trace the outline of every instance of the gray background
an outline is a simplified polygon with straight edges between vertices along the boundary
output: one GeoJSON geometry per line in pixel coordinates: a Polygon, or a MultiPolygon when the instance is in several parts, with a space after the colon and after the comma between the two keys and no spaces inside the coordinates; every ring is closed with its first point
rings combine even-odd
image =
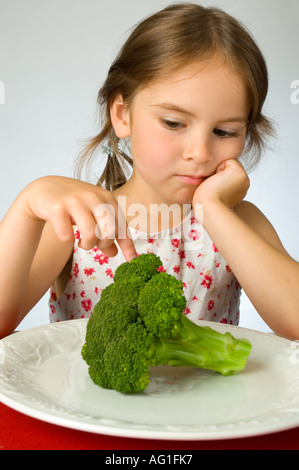
{"type": "MultiPolygon", "coordinates": [[[[31,181],[43,175],[54,174],[73,176],[74,160],[78,153],[82,140],[94,134],[96,127],[96,96],[112,59],[133,25],[144,17],[162,8],[171,2],[160,0],[108,0],[0,0],[0,79],[5,87],[5,103],[0,105],[0,217],[2,218],[18,193],[31,181]]],[[[265,112],[277,122],[278,135],[256,170],[251,175],[251,186],[247,199],[258,205],[274,225],[285,247],[295,259],[299,260],[299,219],[298,215],[299,187],[298,181],[299,165],[298,151],[299,119],[299,92],[291,88],[292,81],[299,80],[299,0],[205,0],[198,4],[219,6],[242,21],[253,33],[267,60],[270,77],[270,88],[265,112]]],[[[241,311],[241,325],[263,331],[269,330],[243,293],[241,311]]],[[[46,295],[21,324],[20,329],[48,323],[47,297],[46,295]]],[[[283,316],[283,302],[280,309],[283,316]]]]}

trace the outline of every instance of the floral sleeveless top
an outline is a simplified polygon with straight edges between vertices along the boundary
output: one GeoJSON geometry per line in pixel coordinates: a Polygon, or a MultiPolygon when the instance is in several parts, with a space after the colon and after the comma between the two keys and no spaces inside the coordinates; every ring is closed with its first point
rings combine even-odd
{"type": "MultiPolygon", "coordinates": [[[[230,268],[204,229],[195,218],[192,211],[181,225],[169,230],[149,235],[134,229],[130,229],[131,237],[134,242],[137,253],[154,253],[159,256],[163,264],[160,269],[169,273],[182,280],[187,303],[185,314],[192,320],[207,320],[237,325],[239,321],[239,311],[241,288],[230,268]]],[[[96,247],[88,251],[77,246],[81,237],[75,226],[75,240],[70,278],[63,293],[58,299],[53,285],[51,289],[49,302],[50,310],[50,321],[53,322],[90,317],[94,307],[99,300],[103,289],[113,281],[115,270],[125,259],[121,251],[114,257],[108,257],[96,247]]]]}

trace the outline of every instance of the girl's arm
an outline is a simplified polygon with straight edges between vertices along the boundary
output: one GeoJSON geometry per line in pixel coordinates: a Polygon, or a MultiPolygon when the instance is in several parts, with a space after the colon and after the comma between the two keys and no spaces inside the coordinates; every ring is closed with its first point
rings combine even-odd
{"type": "Polygon", "coordinates": [[[243,198],[249,186],[249,180],[241,165],[236,160],[228,160],[215,175],[204,182],[195,193],[194,202],[198,204],[203,204],[203,216],[202,223],[218,249],[226,260],[253,305],[270,328],[278,334],[291,339],[299,339],[299,313],[298,309],[299,301],[299,264],[289,256],[282,245],[273,227],[261,212],[252,204],[245,202],[236,202],[243,198]]]}
{"type": "MultiPolygon", "coordinates": [[[[82,237],[81,248],[89,249],[96,245],[110,257],[116,253],[116,248],[113,237],[99,240],[95,229],[97,222],[97,209],[102,204],[115,208],[115,216],[119,215],[117,202],[109,192],[90,184],[62,177],[46,177],[35,181],[22,191],[0,224],[0,338],[11,333],[29,311],[46,292],[59,276],[72,254],[74,238],[73,225],[77,225],[82,237]]],[[[127,260],[136,254],[131,238],[124,238],[117,240],[127,260]]],[[[115,238],[119,237],[116,230],[115,238]]],[[[117,221],[113,222],[118,227],[117,221]]]]}
{"type": "Polygon", "coordinates": [[[72,246],[61,243],[54,231],[50,223],[27,220],[26,215],[19,211],[21,203],[17,200],[0,224],[0,263],[1,267],[0,274],[0,338],[10,334],[46,292],[60,274],[72,253],[72,246]]]}

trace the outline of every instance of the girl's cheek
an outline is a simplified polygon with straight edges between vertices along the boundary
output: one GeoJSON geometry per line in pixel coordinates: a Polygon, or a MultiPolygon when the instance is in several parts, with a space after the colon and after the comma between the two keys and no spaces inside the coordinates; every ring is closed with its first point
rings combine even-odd
{"type": "Polygon", "coordinates": [[[228,142],[229,145],[225,145],[221,150],[220,154],[221,156],[218,163],[220,163],[225,160],[230,159],[238,159],[241,155],[243,152],[245,144],[245,139],[241,138],[239,138],[234,141],[228,142]]]}
{"type": "Polygon", "coordinates": [[[240,157],[244,150],[245,144],[245,137],[241,137],[243,138],[238,139],[234,151],[235,149],[235,157],[236,159],[240,157]]]}

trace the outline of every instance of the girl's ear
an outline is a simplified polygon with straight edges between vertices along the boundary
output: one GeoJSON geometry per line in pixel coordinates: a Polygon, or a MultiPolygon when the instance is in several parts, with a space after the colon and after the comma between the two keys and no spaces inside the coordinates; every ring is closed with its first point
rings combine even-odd
{"type": "Polygon", "coordinates": [[[118,138],[124,138],[129,137],[130,133],[130,121],[128,108],[126,104],[124,103],[122,95],[117,95],[114,100],[110,108],[110,114],[111,120],[115,133],[118,138]]]}

